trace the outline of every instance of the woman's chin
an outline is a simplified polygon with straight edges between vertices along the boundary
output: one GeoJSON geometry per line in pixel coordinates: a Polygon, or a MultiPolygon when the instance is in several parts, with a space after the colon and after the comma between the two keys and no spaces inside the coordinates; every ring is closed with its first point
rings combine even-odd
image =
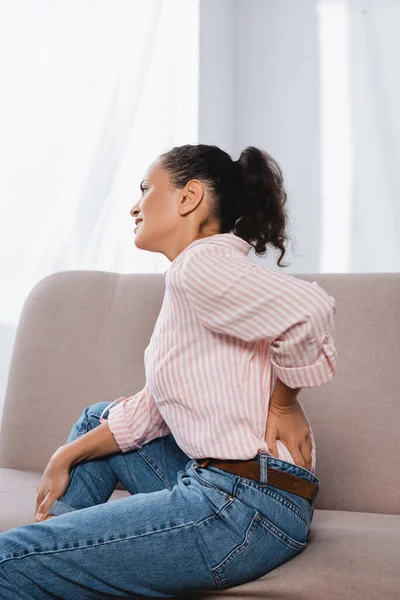
{"type": "Polygon", "coordinates": [[[134,238],[134,242],[137,248],[144,249],[143,242],[142,242],[140,234],[138,235],[136,234],[134,238]]]}

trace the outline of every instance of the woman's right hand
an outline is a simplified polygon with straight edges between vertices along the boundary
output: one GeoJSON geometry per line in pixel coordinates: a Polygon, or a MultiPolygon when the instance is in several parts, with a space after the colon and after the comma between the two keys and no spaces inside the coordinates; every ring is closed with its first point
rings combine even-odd
{"type": "Polygon", "coordinates": [[[36,503],[35,517],[36,521],[44,520],[48,515],[51,506],[54,500],[58,499],[64,494],[68,487],[70,482],[70,476],[71,464],[67,461],[62,453],[57,451],[50,460],[36,489],[38,493],[36,503]],[[42,518],[38,515],[42,513],[42,518]]]}

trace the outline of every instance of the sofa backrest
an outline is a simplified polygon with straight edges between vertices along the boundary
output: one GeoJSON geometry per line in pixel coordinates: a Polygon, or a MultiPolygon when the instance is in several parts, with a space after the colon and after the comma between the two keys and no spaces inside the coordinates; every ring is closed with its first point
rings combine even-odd
{"type": "MultiPolygon", "coordinates": [[[[43,279],[31,290],[23,306],[13,348],[0,433],[0,467],[42,471],[55,450],[66,441],[71,428],[85,407],[100,401],[111,401],[120,396],[131,396],[143,387],[145,381],[143,356],[162,303],[165,286],[165,274],[119,274],[97,271],[66,271],[52,274],[43,279]]],[[[400,273],[375,274],[300,274],[295,277],[318,282],[336,301],[335,339],[338,351],[337,374],[330,382],[318,388],[303,388],[299,397],[313,428],[316,442],[316,473],[322,483],[315,508],[400,514],[399,492],[400,488],[400,449],[398,432],[400,427],[400,369],[396,361],[400,353],[400,273]]]]}

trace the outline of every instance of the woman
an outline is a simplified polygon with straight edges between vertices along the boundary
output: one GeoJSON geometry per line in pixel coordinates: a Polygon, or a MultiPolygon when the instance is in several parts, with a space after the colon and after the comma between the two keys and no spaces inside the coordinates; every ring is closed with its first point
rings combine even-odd
{"type": "Polygon", "coordinates": [[[223,589],[258,578],[303,552],[308,542],[319,481],[315,473],[315,445],[312,430],[297,397],[301,387],[321,386],[335,375],[337,357],[333,339],[335,302],[320,286],[252,263],[246,256],[252,246],[261,254],[269,243],[280,250],[279,264],[285,252],[286,198],[280,167],[267,153],[249,146],[236,161],[216,146],[198,145],[177,146],[159,157],[149,168],[141,185],[143,195],[130,212],[137,222],[135,243],[138,248],[162,253],[170,259],[163,304],[145,354],[146,385],[135,396],[87,406],[72,429],[66,443],[55,451],[39,483],[36,509],[45,519],[0,533],[0,596],[8,599],[171,597],[202,590],[223,589]],[[132,495],[107,503],[119,479],[132,495]]]}

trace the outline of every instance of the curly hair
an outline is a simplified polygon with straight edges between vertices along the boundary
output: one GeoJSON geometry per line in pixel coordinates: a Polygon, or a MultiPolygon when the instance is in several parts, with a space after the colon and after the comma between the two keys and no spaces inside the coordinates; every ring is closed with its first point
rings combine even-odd
{"type": "Polygon", "coordinates": [[[249,146],[242,151],[238,160],[233,161],[230,155],[215,145],[206,145],[202,144],[193,145],[189,144],[175,147],[160,155],[160,163],[167,173],[174,188],[182,188],[193,178],[201,180],[210,192],[210,214],[201,224],[201,228],[211,222],[218,221],[221,233],[232,232],[251,244],[258,255],[266,254],[268,243],[281,251],[277,263],[280,267],[289,265],[280,264],[285,252],[284,244],[289,240],[286,233],[287,221],[286,205],[287,195],[283,183],[282,171],[277,162],[266,152],[253,146],[249,146]]]}

